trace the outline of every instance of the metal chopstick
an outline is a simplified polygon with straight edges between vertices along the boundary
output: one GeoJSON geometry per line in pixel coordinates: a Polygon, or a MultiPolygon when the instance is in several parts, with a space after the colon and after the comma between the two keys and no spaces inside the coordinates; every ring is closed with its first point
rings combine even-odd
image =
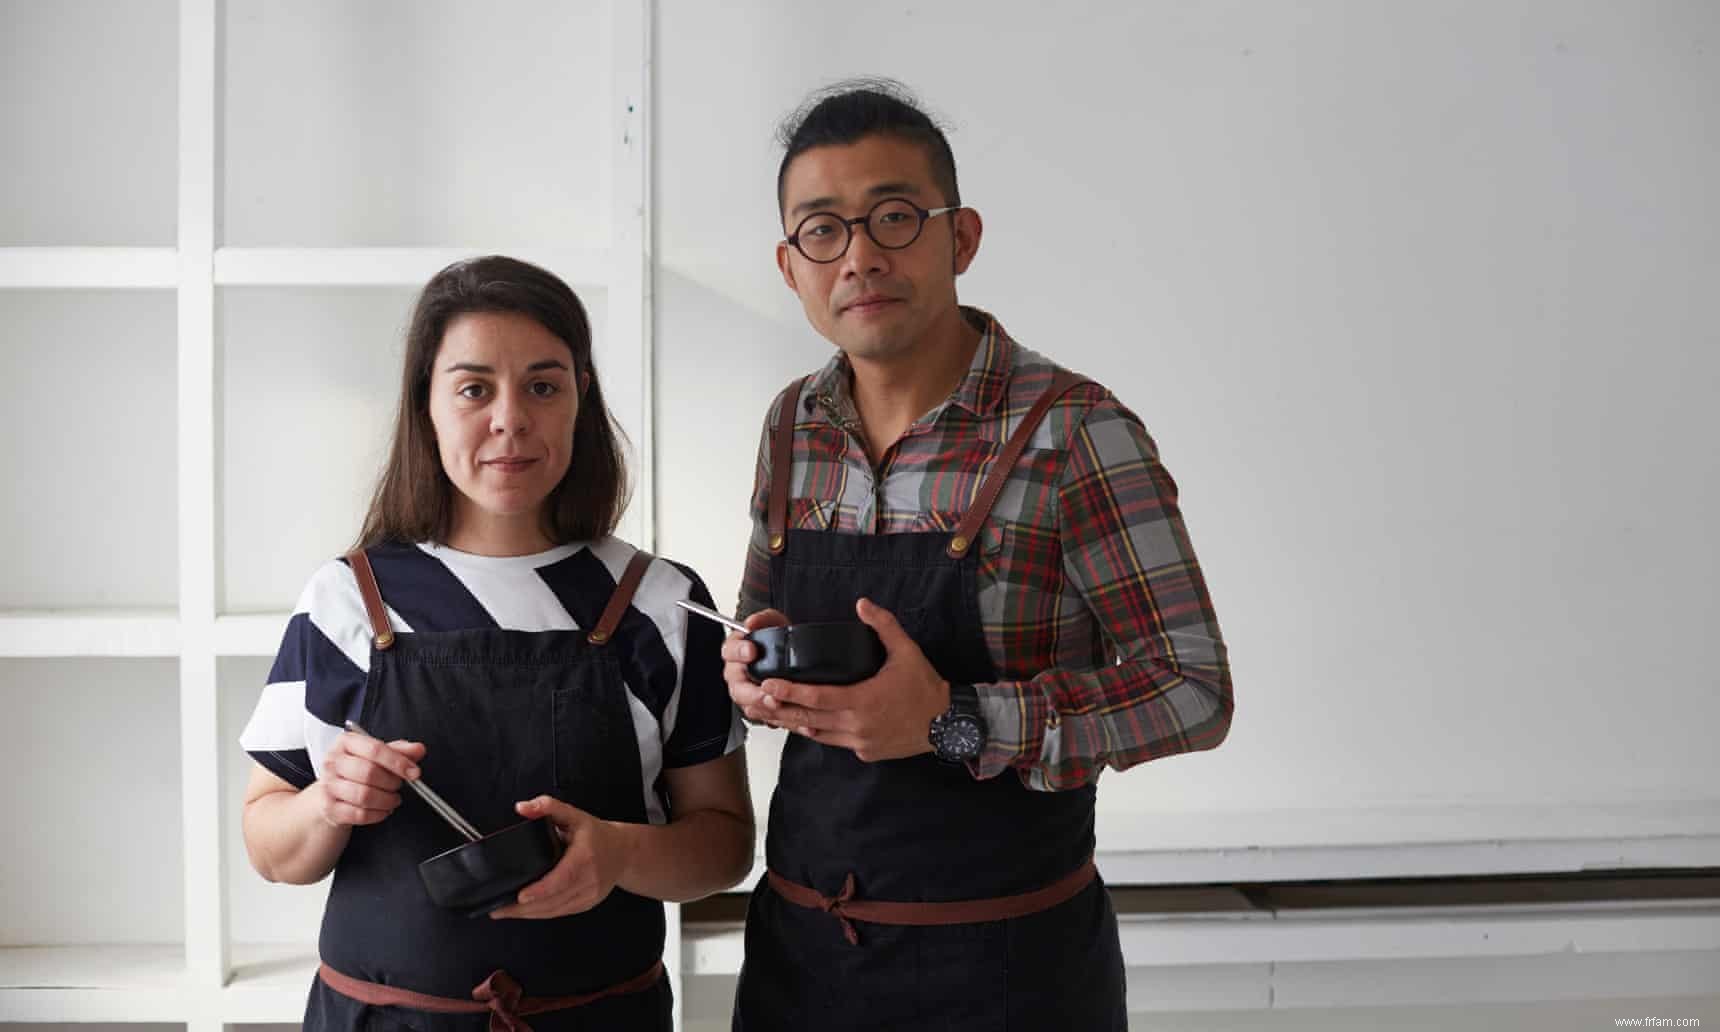
{"type": "Polygon", "coordinates": [[[708,607],[683,599],[677,599],[675,604],[688,611],[718,622],[729,628],[745,634],[750,633],[750,629],[744,624],[708,607]]]}
{"type": "MultiPolygon", "coordinates": [[[[476,841],[483,837],[479,831],[445,800],[420,780],[406,779],[406,783],[442,818],[470,841],[476,841]]],[[[369,737],[373,737],[354,721],[346,720],[345,724],[346,730],[369,737]]]]}

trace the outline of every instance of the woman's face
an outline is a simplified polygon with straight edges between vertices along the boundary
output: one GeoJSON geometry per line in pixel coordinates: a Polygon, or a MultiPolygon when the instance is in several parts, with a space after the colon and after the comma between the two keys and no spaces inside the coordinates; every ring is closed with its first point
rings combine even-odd
{"type": "Polygon", "coordinates": [[[568,470],[582,384],[574,374],[569,346],[536,321],[519,313],[466,313],[450,321],[433,364],[429,393],[429,413],[442,466],[457,491],[450,545],[464,547],[459,539],[475,537],[491,545],[526,547],[543,544],[540,514],[546,499],[568,470]]]}

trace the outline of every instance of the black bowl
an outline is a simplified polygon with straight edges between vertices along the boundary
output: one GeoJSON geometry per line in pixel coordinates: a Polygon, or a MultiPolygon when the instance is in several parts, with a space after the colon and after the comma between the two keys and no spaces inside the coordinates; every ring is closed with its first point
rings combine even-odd
{"type": "Polygon", "coordinates": [[[441,907],[466,911],[469,916],[478,917],[514,901],[517,891],[552,870],[563,849],[554,825],[545,817],[522,822],[422,861],[418,872],[432,900],[441,907]]]}
{"type": "Polygon", "coordinates": [[[886,659],[884,647],[872,628],[858,621],[793,624],[755,629],[748,636],[759,647],[761,655],[747,667],[755,683],[772,677],[804,683],[846,685],[867,679],[877,673],[886,659]]]}

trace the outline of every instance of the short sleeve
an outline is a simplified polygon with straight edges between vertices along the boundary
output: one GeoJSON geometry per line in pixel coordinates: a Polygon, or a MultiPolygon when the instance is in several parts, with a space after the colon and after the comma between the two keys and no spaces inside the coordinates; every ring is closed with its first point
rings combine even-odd
{"type": "Polygon", "coordinates": [[[240,739],[240,745],[258,764],[297,788],[305,788],[319,777],[321,761],[348,718],[355,718],[362,707],[369,658],[367,624],[354,577],[344,561],[335,560],[320,568],[306,587],[285,630],[266,683],[240,739]]]}
{"type": "MultiPolygon", "coordinates": [[[[665,768],[687,767],[717,759],[743,746],[746,727],[730,698],[722,672],[721,645],[725,635],[721,624],[692,615],[676,608],[687,624],[673,709],[677,716],[663,748],[665,768]]],[[[694,571],[680,564],[674,564],[689,580],[688,600],[714,608],[708,588],[694,571]]]]}

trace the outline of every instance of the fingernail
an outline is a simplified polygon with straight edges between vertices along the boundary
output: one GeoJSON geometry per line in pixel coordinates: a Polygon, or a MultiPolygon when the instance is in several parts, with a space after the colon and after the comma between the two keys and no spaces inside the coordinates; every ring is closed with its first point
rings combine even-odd
{"type": "Polygon", "coordinates": [[[419,778],[421,773],[419,768],[415,766],[412,766],[407,769],[406,776],[410,779],[415,780],[419,778]]]}
{"type": "Polygon", "coordinates": [[[537,897],[532,894],[523,894],[519,897],[519,901],[523,904],[533,902],[537,897]]]}

